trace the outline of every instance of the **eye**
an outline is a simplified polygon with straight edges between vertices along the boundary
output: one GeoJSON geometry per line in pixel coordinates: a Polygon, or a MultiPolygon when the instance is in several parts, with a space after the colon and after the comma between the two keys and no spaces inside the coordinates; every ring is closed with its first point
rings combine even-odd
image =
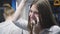
{"type": "Polygon", "coordinates": [[[34,14],[38,14],[37,10],[36,12],[35,10],[34,14]]]}

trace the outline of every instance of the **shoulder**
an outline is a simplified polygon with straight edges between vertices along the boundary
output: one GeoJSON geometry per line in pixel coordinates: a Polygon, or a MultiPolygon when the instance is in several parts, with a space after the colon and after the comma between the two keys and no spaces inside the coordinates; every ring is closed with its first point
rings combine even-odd
{"type": "Polygon", "coordinates": [[[58,34],[60,31],[60,27],[56,25],[53,26],[48,30],[51,31],[50,34],[58,34]]]}
{"type": "Polygon", "coordinates": [[[22,33],[22,29],[21,29],[17,27],[13,26],[12,28],[11,26],[10,33],[13,34],[21,34],[22,33]]]}
{"type": "Polygon", "coordinates": [[[9,24],[10,26],[10,21],[8,24],[8,21],[5,21],[0,23],[0,28],[3,28],[8,26],[9,24]]]}
{"type": "Polygon", "coordinates": [[[60,30],[60,27],[56,25],[55,25],[51,27],[50,30],[51,31],[56,31],[60,30]]]}
{"type": "Polygon", "coordinates": [[[42,34],[60,34],[60,27],[56,25],[52,26],[52,27],[48,29],[45,29],[39,33],[42,34]]]}

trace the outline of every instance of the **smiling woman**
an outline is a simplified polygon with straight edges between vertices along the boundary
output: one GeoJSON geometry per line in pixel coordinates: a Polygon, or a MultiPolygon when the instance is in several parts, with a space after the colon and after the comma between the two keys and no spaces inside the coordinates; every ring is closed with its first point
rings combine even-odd
{"type": "Polygon", "coordinates": [[[34,0],[30,8],[31,8],[29,14],[29,21],[28,19],[29,23],[28,22],[29,26],[30,30],[31,29],[31,34],[39,34],[39,32],[40,32],[44,29],[52,27],[52,26],[57,24],[52,12],[50,5],[48,0],[34,0]],[[31,27],[31,28],[30,28],[30,27],[31,27]]]}

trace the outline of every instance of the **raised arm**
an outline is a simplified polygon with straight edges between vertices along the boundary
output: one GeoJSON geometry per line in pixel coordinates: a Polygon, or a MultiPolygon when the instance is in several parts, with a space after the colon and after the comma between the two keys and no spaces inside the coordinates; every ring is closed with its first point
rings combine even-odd
{"type": "Polygon", "coordinates": [[[25,19],[20,19],[17,21],[16,21],[20,15],[22,11],[26,4],[26,2],[30,1],[31,2],[34,0],[29,1],[31,0],[22,0],[20,4],[19,5],[19,6],[16,11],[14,15],[12,16],[14,17],[13,22],[15,25],[21,28],[29,31],[28,26],[28,21],[24,20],[25,19]]]}
{"type": "Polygon", "coordinates": [[[11,21],[16,21],[20,15],[26,4],[27,0],[21,0],[21,3],[20,1],[19,8],[18,6],[15,12],[12,16],[13,20],[11,21]]]}

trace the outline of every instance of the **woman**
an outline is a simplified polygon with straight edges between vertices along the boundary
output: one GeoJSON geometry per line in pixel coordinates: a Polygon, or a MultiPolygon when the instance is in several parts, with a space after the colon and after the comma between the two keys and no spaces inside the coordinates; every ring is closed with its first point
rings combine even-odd
{"type": "MultiPolygon", "coordinates": [[[[49,3],[48,0],[38,0],[38,1],[34,1],[31,6],[31,5],[30,14],[29,14],[29,21],[30,23],[35,23],[35,25],[33,25],[33,34],[39,34],[40,31],[42,31],[43,29],[49,28],[57,23],[56,22],[53,16],[52,10],[51,11],[50,4],[49,3]]],[[[31,24],[30,25],[31,25],[31,24]]],[[[31,26],[30,26],[31,27],[31,26]]]]}
{"type": "MultiPolygon", "coordinates": [[[[59,30],[59,27],[56,24],[57,24],[54,17],[49,3],[48,0],[34,0],[30,8],[29,17],[28,18],[29,18],[28,23],[23,22],[22,23],[19,20],[18,23],[16,23],[14,21],[15,25],[17,25],[19,27],[23,29],[28,30],[30,32],[30,34],[39,34],[39,33],[42,34],[43,31],[46,29],[47,29],[48,32],[46,33],[47,34],[47,33],[50,34],[50,31],[52,31],[52,29],[56,28],[55,25],[58,27],[57,29],[59,30]],[[52,27],[53,26],[53,28],[52,27]],[[52,29],[51,28],[52,28],[52,29]]],[[[51,33],[52,34],[55,32],[51,33]]],[[[22,21],[23,21],[23,20],[22,21]]],[[[57,32],[56,33],[57,33],[57,32]]]]}

